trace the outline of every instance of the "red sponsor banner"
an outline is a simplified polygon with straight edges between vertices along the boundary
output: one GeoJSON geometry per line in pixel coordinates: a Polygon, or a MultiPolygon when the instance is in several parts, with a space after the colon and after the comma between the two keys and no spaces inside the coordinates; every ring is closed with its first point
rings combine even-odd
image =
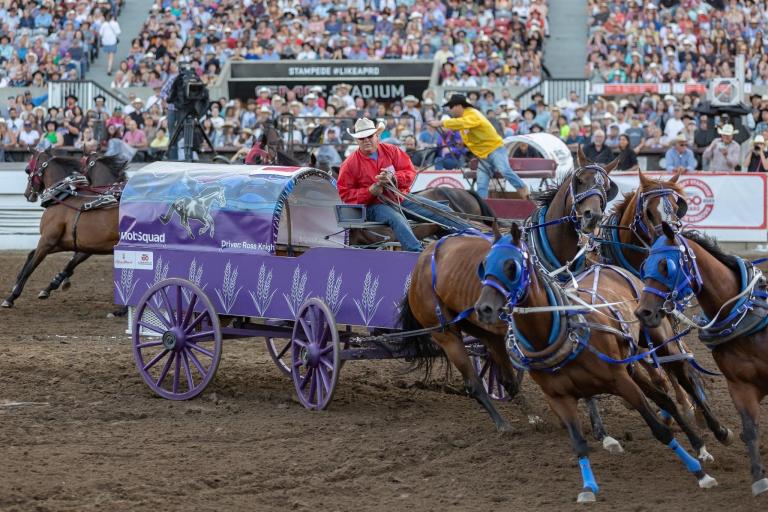
{"type": "Polygon", "coordinates": [[[634,84],[592,84],[590,87],[590,94],[608,96],[637,95],[648,93],[662,95],[671,93],[678,94],[706,94],[706,84],[696,83],[674,84],[660,83],[638,83],[634,84]]]}

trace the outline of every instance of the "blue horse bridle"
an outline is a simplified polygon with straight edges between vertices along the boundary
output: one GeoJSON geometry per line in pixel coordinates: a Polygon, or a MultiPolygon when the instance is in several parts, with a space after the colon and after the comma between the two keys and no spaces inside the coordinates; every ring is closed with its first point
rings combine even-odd
{"type": "Polygon", "coordinates": [[[498,291],[505,299],[508,306],[514,306],[524,299],[530,284],[530,273],[527,262],[529,253],[524,241],[520,240],[520,248],[511,242],[511,235],[506,235],[493,244],[484,261],[478,267],[478,274],[482,285],[489,286],[498,291]],[[511,279],[503,272],[503,261],[513,260],[516,267],[515,275],[511,279]],[[512,257],[509,256],[512,251],[512,257]]]}
{"type": "Polygon", "coordinates": [[[661,290],[646,283],[643,290],[659,297],[664,301],[664,311],[671,312],[674,308],[681,310],[685,308],[691,296],[701,290],[703,283],[695,255],[684,237],[675,234],[675,245],[666,245],[666,236],[659,237],[652,246],[648,256],[641,268],[640,278],[645,282],[649,279],[653,279],[668,289],[661,290]],[[667,271],[666,277],[660,272],[659,266],[662,261],[666,261],[667,271]]]}

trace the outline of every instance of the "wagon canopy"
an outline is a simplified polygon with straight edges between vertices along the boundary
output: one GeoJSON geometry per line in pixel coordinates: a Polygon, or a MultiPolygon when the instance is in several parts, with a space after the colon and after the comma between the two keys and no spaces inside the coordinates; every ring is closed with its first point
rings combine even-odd
{"type": "Polygon", "coordinates": [[[270,253],[274,254],[278,245],[300,247],[337,246],[344,241],[343,234],[331,236],[338,231],[333,207],[340,202],[335,181],[330,175],[318,169],[299,167],[255,166],[176,162],[156,162],[146,166],[132,176],[124,190],[120,205],[120,245],[161,246],[181,246],[185,249],[270,253]]]}
{"type": "Polygon", "coordinates": [[[508,137],[504,139],[504,144],[510,156],[521,144],[527,144],[535,149],[541,154],[542,158],[553,160],[557,163],[557,177],[560,178],[573,170],[574,161],[569,148],[560,138],[548,133],[532,133],[524,135],[517,135],[508,137]]]}

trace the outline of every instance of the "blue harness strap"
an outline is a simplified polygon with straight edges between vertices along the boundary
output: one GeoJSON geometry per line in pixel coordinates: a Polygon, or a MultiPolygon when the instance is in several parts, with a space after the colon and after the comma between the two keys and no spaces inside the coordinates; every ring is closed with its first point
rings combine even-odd
{"type": "Polygon", "coordinates": [[[447,235],[438,240],[431,256],[431,284],[434,300],[435,298],[435,312],[441,327],[445,330],[449,326],[457,323],[469,317],[474,310],[473,306],[462,311],[455,317],[451,320],[447,321],[440,305],[440,300],[437,291],[437,265],[436,258],[439,249],[446,240],[450,238],[462,236],[471,236],[480,237],[490,241],[490,237],[475,229],[469,229],[463,231],[447,235]]]}

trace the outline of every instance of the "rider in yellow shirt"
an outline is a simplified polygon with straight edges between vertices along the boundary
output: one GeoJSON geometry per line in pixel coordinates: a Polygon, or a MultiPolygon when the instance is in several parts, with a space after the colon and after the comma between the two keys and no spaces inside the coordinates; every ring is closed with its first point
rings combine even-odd
{"type": "Polygon", "coordinates": [[[529,194],[528,187],[512,169],[509,162],[509,157],[504,146],[503,141],[486,117],[469,103],[464,95],[454,94],[446,104],[452,117],[443,121],[436,120],[430,121],[430,125],[458,131],[466,147],[479,158],[480,164],[478,168],[477,181],[478,194],[484,198],[488,197],[488,190],[491,178],[497,170],[518,191],[523,198],[528,198],[529,194]]]}

